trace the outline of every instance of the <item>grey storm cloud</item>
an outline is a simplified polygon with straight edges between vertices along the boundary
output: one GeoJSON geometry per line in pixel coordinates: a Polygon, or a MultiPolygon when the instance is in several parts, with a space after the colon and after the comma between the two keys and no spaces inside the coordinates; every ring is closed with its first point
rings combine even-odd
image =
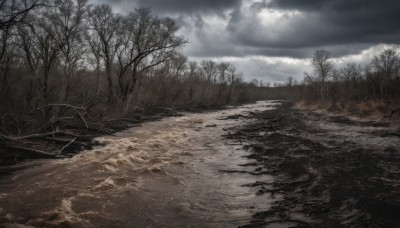
{"type": "MultiPolygon", "coordinates": [[[[175,13],[182,14],[198,13],[200,12],[205,13],[212,12],[216,12],[237,6],[240,2],[240,0],[197,0],[193,1],[185,0],[98,0],[98,2],[105,3],[118,6],[119,5],[125,6],[131,4],[140,7],[149,7],[155,12],[161,14],[175,13]]],[[[129,9],[122,9],[125,10],[131,10],[129,9]]]]}
{"type": "Polygon", "coordinates": [[[236,5],[227,17],[228,24],[214,32],[227,34],[224,40],[214,38],[209,29],[212,24],[204,27],[198,27],[194,24],[190,24],[196,31],[196,38],[200,36],[204,38],[198,41],[201,46],[191,51],[192,55],[207,56],[207,46],[214,47],[208,52],[209,56],[225,56],[229,55],[240,56],[253,55],[286,56],[297,58],[309,57],[314,50],[320,48],[332,49],[334,57],[343,56],[359,52],[372,45],[383,43],[396,44],[400,43],[400,15],[398,11],[400,7],[400,1],[350,0],[320,0],[316,1],[310,0],[275,0],[270,2],[264,1],[253,2],[246,10],[243,6],[246,1],[236,5]],[[265,20],[275,20],[275,23],[266,23],[259,17],[265,14],[265,20]]]}
{"type": "MultiPolygon", "coordinates": [[[[156,15],[173,17],[181,27],[180,34],[184,36],[189,40],[189,44],[185,47],[184,52],[190,58],[210,58],[217,60],[226,57],[242,58],[242,61],[235,61],[245,73],[254,78],[261,78],[266,75],[267,80],[280,81],[277,79],[297,74],[297,78],[301,78],[304,71],[304,67],[315,50],[323,48],[331,51],[331,56],[337,59],[353,55],[361,55],[365,50],[384,44],[400,44],[400,12],[400,1],[394,0],[252,0],[197,0],[193,1],[183,0],[92,0],[92,2],[111,4],[118,12],[127,12],[136,7],[150,7],[156,15]],[[302,64],[289,65],[285,62],[280,62],[275,64],[267,63],[265,59],[258,60],[257,65],[246,57],[259,56],[270,58],[290,58],[300,60],[302,64]]],[[[355,59],[368,58],[360,56],[355,59]]]]}
{"type": "MultiPolygon", "coordinates": [[[[200,56],[255,55],[287,56],[298,58],[309,56],[311,50],[324,47],[353,44],[358,47],[382,43],[400,44],[400,12],[400,1],[392,0],[275,0],[268,1],[264,0],[257,1],[247,0],[198,0],[194,1],[180,0],[97,0],[128,10],[132,10],[126,5],[130,4],[134,7],[150,7],[155,13],[175,18],[185,31],[189,39],[195,38],[199,45],[192,50],[191,54],[200,56]],[[211,15],[217,16],[228,22],[225,26],[214,30],[210,28],[216,24],[206,22],[205,18],[211,15]],[[276,23],[264,23],[259,17],[266,13],[265,20],[276,20],[276,23]],[[223,40],[217,38],[217,34],[209,33],[224,33],[223,40]],[[278,13],[284,14],[277,18],[272,17],[278,13]],[[207,53],[208,46],[215,47],[207,53]],[[242,6],[247,4],[251,5],[246,9],[242,6]]],[[[334,53],[345,55],[349,53],[344,50],[334,53]]]]}
{"type": "Polygon", "coordinates": [[[154,11],[159,12],[185,13],[202,12],[214,12],[237,6],[240,2],[240,0],[197,0],[193,1],[183,0],[137,0],[139,5],[146,7],[151,7],[154,11]]]}
{"type": "MultiPolygon", "coordinates": [[[[358,43],[400,43],[400,16],[399,12],[400,6],[400,1],[394,0],[299,0],[273,0],[265,6],[279,10],[297,10],[309,14],[317,14],[319,19],[317,27],[313,27],[315,31],[321,31],[319,37],[314,31],[310,34],[318,36],[308,36],[310,41],[308,45],[315,43],[319,45],[358,43]],[[329,34],[326,36],[323,34],[329,34]]],[[[306,24],[298,28],[300,29],[304,28],[304,35],[312,30],[306,24]]],[[[299,43],[299,45],[307,45],[307,43],[299,43]]]]}

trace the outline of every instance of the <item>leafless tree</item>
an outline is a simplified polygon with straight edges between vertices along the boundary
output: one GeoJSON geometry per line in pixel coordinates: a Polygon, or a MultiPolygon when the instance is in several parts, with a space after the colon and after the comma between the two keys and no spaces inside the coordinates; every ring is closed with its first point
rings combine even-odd
{"type": "Polygon", "coordinates": [[[35,16],[31,23],[19,29],[22,46],[24,50],[26,60],[31,70],[31,71],[35,76],[41,68],[42,76],[38,76],[41,87],[43,101],[46,105],[48,101],[49,83],[49,78],[50,74],[58,60],[62,45],[58,41],[56,36],[57,34],[55,25],[50,21],[51,13],[48,11],[42,11],[40,16],[35,16]]]}
{"type": "Polygon", "coordinates": [[[226,77],[227,71],[230,66],[230,63],[226,62],[223,62],[218,65],[219,82],[219,83],[224,84],[226,83],[226,77]]]}
{"type": "MultiPolygon", "coordinates": [[[[15,55],[17,52],[18,45],[15,40],[17,32],[16,31],[16,26],[24,22],[29,12],[38,7],[44,5],[38,0],[0,0],[0,62],[1,78],[0,78],[2,86],[1,87],[1,91],[7,93],[9,85],[8,79],[8,75],[11,70],[11,62],[15,61],[15,55]]],[[[5,94],[0,94],[3,96],[5,94]]]]}
{"type": "Polygon", "coordinates": [[[206,60],[201,62],[202,69],[205,75],[206,80],[210,82],[216,82],[217,70],[217,63],[213,62],[215,61],[207,60],[206,60]]]}
{"type": "Polygon", "coordinates": [[[318,50],[313,54],[312,64],[314,68],[314,74],[319,82],[320,84],[320,95],[323,100],[326,100],[328,96],[328,90],[327,85],[326,83],[331,72],[333,68],[333,63],[329,61],[329,52],[325,50],[318,50]]]}
{"type": "Polygon", "coordinates": [[[193,100],[193,97],[194,93],[195,83],[198,82],[198,63],[195,61],[190,61],[188,64],[189,69],[188,76],[188,99],[190,104],[193,100]]]}
{"type": "Polygon", "coordinates": [[[377,73],[379,78],[380,98],[382,101],[388,95],[389,81],[393,79],[398,75],[400,68],[399,56],[396,48],[388,48],[390,49],[386,49],[378,55],[374,57],[372,63],[377,73]]]}
{"type": "Polygon", "coordinates": [[[228,103],[230,103],[234,102],[235,97],[234,96],[235,92],[237,93],[239,91],[236,91],[239,88],[243,81],[243,75],[240,71],[239,73],[237,69],[235,66],[231,65],[228,69],[227,79],[229,87],[228,99],[228,103]]]}
{"type": "Polygon", "coordinates": [[[96,56],[100,55],[103,60],[108,84],[108,101],[111,101],[114,97],[113,85],[112,68],[116,53],[120,45],[120,40],[117,39],[118,31],[119,33],[122,25],[122,16],[113,13],[111,6],[107,5],[97,5],[89,10],[88,20],[90,28],[90,32],[86,37],[90,39],[88,41],[92,47],[93,54],[96,56]]]}
{"type": "Polygon", "coordinates": [[[84,19],[86,12],[86,7],[88,0],[59,0],[55,1],[55,5],[49,16],[52,23],[53,23],[55,34],[55,38],[59,44],[60,48],[60,58],[59,60],[62,66],[62,70],[64,83],[64,90],[61,99],[64,103],[67,99],[70,91],[71,83],[71,79],[75,74],[83,57],[86,48],[83,42],[83,36],[85,28],[84,19]]]}
{"type": "Polygon", "coordinates": [[[25,19],[29,12],[35,8],[40,6],[44,6],[44,2],[43,4],[40,0],[1,0],[0,3],[0,30],[22,23],[25,19]]]}
{"type": "Polygon", "coordinates": [[[179,48],[183,46],[186,42],[183,37],[176,36],[176,32],[180,29],[176,22],[169,18],[159,18],[152,16],[150,8],[140,8],[129,14],[124,20],[124,31],[120,33],[121,44],[117,50],[118,64],[118,76],[120,91],[120,95],[123,100],[127,100],[129,97],[132,98],[132,93],[140,76],[140,74],[148,69],[156,66],[175,56],[179,48]],[[126,77],[127,70],[131,70],[131,77],[126,77]]]}

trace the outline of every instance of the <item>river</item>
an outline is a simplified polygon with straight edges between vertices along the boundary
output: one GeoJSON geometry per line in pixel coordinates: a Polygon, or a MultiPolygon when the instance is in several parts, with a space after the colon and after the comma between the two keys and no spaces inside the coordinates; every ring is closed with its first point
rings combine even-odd
{"type": "Polygon", "coordinates": [[[249,152],[242,149],[245,142],[238,142],[225,139],[222,135],[229,134],[229,128],[247,124],[254,120],[227,118],[223,117],[241,114],[246,115],[250,112],[273,109],[276,103],[267,101],[236,107],[229,107],[224,110],[201,113],[186,113],[181,117],[164,118],[160,121],[146,123],[142,126],[129,129],[112,136],[97,138],[104,145],[91,150],[85,151],[69,159],[46,161],[30,161],[31,166],[0,179],[0,224],[6,227],[236,227],[249,221],[255,212],[268,210],[274,201],[278,200],[279,195],[267,195],[257,196],[253,190],[243,185],[260,181],[268,183],[273,181],[273,177],[266,175],[252,175],[238,172],[234,173],[221,172],[221,170],[239,170],[247,171],[248,167],[239,165],[251,162],[246,156],[249,152]]]}

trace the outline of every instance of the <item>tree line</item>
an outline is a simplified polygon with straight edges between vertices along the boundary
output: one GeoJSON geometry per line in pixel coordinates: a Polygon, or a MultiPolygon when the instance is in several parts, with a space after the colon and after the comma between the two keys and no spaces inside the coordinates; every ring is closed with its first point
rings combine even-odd
{"type": "Polygon", "coordinates": [[[115,13],[109,4],[93,5],[86,0],[56,0],[52,1],[30,0],[0,0],[0,112],[4,123],[9,119],[28,118],[45,121],[64,110],[74,112],[83,108],[88,116],[97,119],[113,116],[126,116],[141,112],[146,112],[158,107],[198,107],[236,103],[257,100],[260,93],[254,93],[255,84],[244,82],[242,73],[232,64],[227,62],[219,63],[209,60],[199,62],[189,61],[181,52],[188,41],[178,34],[179,26],[172,18],[153,15],[150,8],[138,8],[124,15],[115,13]]]}
{"type": "Polygon", "coordinates": [[[304,80],[300,83],[294,83],[293,78],[289,77],[286,84],[278,87],[270,88],[269,94],[269,98],[282,99],[302,100],[307,104],[316,104],[333,111],[348,111],[367,115],[376,112],[383,114],[390,115],[400,111],[400,57],[397,47],[391,47],[386,49],[375,55],[366,65],[358,65],[354,63],[349,63],[342,67],[337,67],[331,59],[329,51],[325,50],[319,50],[315,51],[311,60],[313,71],[304,74],[304,80]]]}

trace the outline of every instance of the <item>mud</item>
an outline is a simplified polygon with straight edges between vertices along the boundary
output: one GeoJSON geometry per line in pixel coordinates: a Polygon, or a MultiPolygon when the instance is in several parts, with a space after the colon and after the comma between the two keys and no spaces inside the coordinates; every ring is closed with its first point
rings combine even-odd
{"type": "MultiPolygon", "coordinates": [[[[231,140],[252,143],[243,147],[251,153],[247,156],[251,161],[240,166],[252,167],[252,171],[246,172],[252,175],[267,175],[273,177],[273,182],[255,182],[244,185],[250,188],[261,197],[270,197],[277,194],[282,195],[281,200],[275,201],[270,209],[257,211],[249,222],[240,227],[400,227],[400,138],[395,136],[383,137],[385,132],[390,131],[390,124],[377,122],[356,120],[341,116],[335,116],[292,109],[289,103],[285,103],[277,109],[251,113],[248,117],[240,116],[241,119],[254,118],[258,120],[245,126],[229,129],[229,133],[224,136],[231,140]]],[[[233,169],[222,171],[232,173],[238,172],[233,169]]]]}

